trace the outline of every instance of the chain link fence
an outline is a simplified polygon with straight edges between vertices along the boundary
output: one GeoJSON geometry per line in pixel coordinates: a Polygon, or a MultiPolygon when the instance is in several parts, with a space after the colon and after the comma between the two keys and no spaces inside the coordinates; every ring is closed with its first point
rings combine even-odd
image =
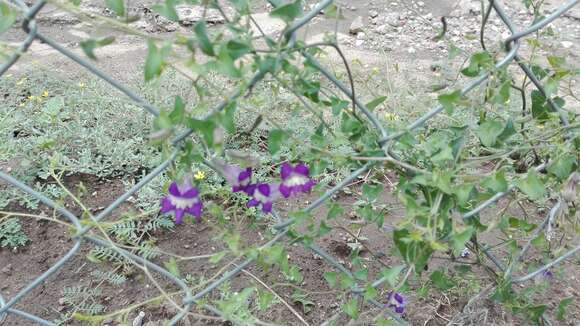
{"type": "MultiPolygon", "coordinates": [[[[69,251],[45,272],[10,298],[5,298],[0,294],[0,325],[9,313],[42,325],[57,325],[50,321],[15,308],[14,307],[20,300],[58,271],[79,252],[82,244],[87,242],[110,248],[136,264],[145,272],[153,271],[173,282],[183,291],[183,297],[177,313],[168,324],[174,325],[183,318],[204,297],[223,283],[233,278],[255,261],[250,257],[197,293],[192,293],[185,283],[164,268],[114,245],[112,241],[86,234],[97,224],[108,216],[124,202],[165,170],[179,154],[179,144],[192,134],[193,130],[188,130],[171,141],[177,149],[161,164],[101,212],[93,218],[93,226],[83,226],[77,216],[8,174],[0,172],[0,179],[33,196],[41,202],[57,211],[76,228],[76,233],[73,237],[74,245],[69,251]]],[[[99,70],[91,63],[68,50],[40,32],[35,18],[46,2],[41,0],[29,6],[21,0],[11,0],[10,5],[18,7],[23,13],[22,29],[27,36],[17,49],[0,68],[0,77],[10,69],[35,41],[44,43],[108,83],[156,117],[160,111],[129,88],[99,70]]],[[[521,39],[539,30],[548,25],[580,2],[580,0],[569,1],[549,15],[525,29],[519,30],[507,15],[498,1],[490,0],[489,5],[511,32],[511,36],[505,40],[506,55],[496,63],[495,68],[499,69],[515,62],[530,79],[538,90],[547,98],[550,109],[559,113],[561,122],[564,126],[568,125],[566,115],[555,102],[550,99],[539,79],[518,54],[521,39]]],[[[352,90],[341,82],[328,70],[311,55],[304,51],[300,53],[347,97],[353,100],[355,105],[381,134],[380,144],[385,152],[385,158],[391,157],[389,146],[406,132],[389,134],[369,109],[353,96],[352,90]]],[[[375,167],[376,162],[369,162],[342,181],[308,206],[304,211],[309,212],[317,208],[335,193],[348,185],[360,175],[375,167]]],[[[282,36],[293,42],[296,31],[308,23],[332,3],[332,0],[325,0],[319,2],[313,9],[285,30],[282,36]]],[[[259,71],[245,86],[239,89],[208,113],[207,117],[224,109],[229,103],[234,102],[267,76],[259,71]]],[[[275,212],[273,213],[279,222],[273,227],[278,233],[260,248],[266,248],[283,240],[294,223],[294,219],[284,219],[275,212]]],[[[558,258],[529,274],[512,281],[523,282],[574,255],[580,250],[580,246],[576,246],[558,258]]],[[[307,247],[320,256],[336,269],[352,277],[352,273],[328,253],[313,243],[307,247]]],[[[474,216],[507,195],[515,187],[511,186],[507,191],[498,193],[469,212],[463,215],[464,219],[474,216]]],[[[444,110],[443,106],[438,106],[407,126],[406,131],[412,131],[422,126],[444,110]]],[[[483,83],[490,77],[490,73],[486,73],[474,79],[461,90],[461,95],[465,95],[483,83]]],[[[408,324],[383,304],[375,300],[368,300],[369,303],[382,310],[402,326],[408,324]]],[[[487,257],[503,272],[506,267],[487,250],[483,250],[487,257]]],[[[220,317],[224,317],[220,311],[211,305],[203,304],[203,308],[220,317]]],[[[351,290],[354,295],[362,297],[365,290],[355,285],[351,290]]],[[[386,282],[388,278],[384,277],[372,282],[372,286],[376,288],[386,282]]],[[[545,220],[549,222],[560,203],[557,203],[545,220]]],[[[535,169],[543,170],[547,164],[542,164],[535,169]]],[[[548,223],[544,222],[540,227],[545,227],[548,223]]],[[[527,249],[528,245],[522,251],[522,255],[527,249]]]]}

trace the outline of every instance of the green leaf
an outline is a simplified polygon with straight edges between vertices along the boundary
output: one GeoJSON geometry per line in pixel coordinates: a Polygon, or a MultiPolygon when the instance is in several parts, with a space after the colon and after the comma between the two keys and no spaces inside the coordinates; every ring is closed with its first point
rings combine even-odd
{"type": "Polygon", "coordinates": [[[367,109],[372,111],[377,107],[383,103],[387,98],[387,96],[380,96],[376,98],[369,102],[365,105],[367,109]]]}
{"type": "Polygon", "coordinates": [[[378,291],[371,285],[373,284],[367,284],[365,288],[364,297],[365,300],[368,300],[376,298],[378,294],[378,291]]]}
{"type": "Polygon", "coordinates": [[[545,234],[544,232],[540,232],[538,236],[531,241],[531,244],[536,247],[545,247],[548,243],[547,238],[546,240],[545,234]]]}
{"type": "Polygon", "coordinates": [[[470,59],[470,65],[466,68],[461,71],[465,76],[470,77],[474,77],[478,75],[483,69],[491,67],[493,63],[493,60],[491,56],[488,52],[480,52],[472,55],[470,59]]]}
{"type": "Polygon", "coordinates": [[[181,278],[180,272],[178,267],[176,259],[172,257],[169,261],[165,262],[164,263],[164,267],[173,275],[178,278],[181,278]]]}
{"type": "Polygon", "coordinates": [[[338,216],[344,213],[344,209],[340,205],[336,203],[332,203],[330,206],[329,211],[328,209],[327,219],[334,219],[338,216]]]}
{"type": "Polygon", "coordinates": [[[547,169],[548,172],[554,175],[561,180],[566,180],[577,164],[577,160],[575,156],[568,154],[561,156],[554,161],[547,169]]]}
{"type": "Polygon", "coordinates": [[[520,180],[517,184],[518,188],[532,200],[537,200],[541,198],[545,195],[545,188],[542,182],[539,178],[536,171],[532,169],[528,173],[525,179],[520,180]]]}
{"type": "Polygon", "coordinates": [[[179,17],[175,9],[175,5],[177,4],[177,0],[165,0],[164,4],[156,4],[152,6],[152,10],[158,13],[162,16],[170,20],[175,22],[179,21],[179,17]]]}
{"type": "Polygon", "coordinates": [[[180,96],[176,96],[175,98],[174,107],[172,111],[169,115],[169,117],[171,120],[173,124],[177,124],[183,122],[183,121],[185,117],[185,105],[181,97],[180,96]]]}
{"type": "Polygon", "coordinates": [[[227,51],[232,60],[236,60],[241,57],[250,52],[250,46],[246,43],[241,42],[236,40],[229,40],[226,46],[227,50],[227,51]]]}
{"type": "Polygon", "coordinates": [[[342,13],[342,8],[333,3],[332,3],[325,9],[324,13],[325,17],[329,19],[343,19],[345,18],[343,14],[342,13]]]}
{"type": "Polygon", "coordinates": [[[437,270],[430,275],[430,279],[433,283],[439,290],[444,291],[448,290],[456,286],[456,283],[454,282],[449,278],[442,272],[439,270],[437,270]]]}
{"type": "Polygon", "coordinates": [[[212,257],[210,259],[210,263],[215,264],[222,260],[226,255],[227,253],[227,251],[222,251],[212,255],[212,257]]]}
{"type": "Polygon", "coordinates": [[[2,34],[10,28],[15,23],[17,19],[17,15],[15,11],[12,10],[10,6],[3,2],[0,2],[0,34],[2,34]]]}
{"type": "Polygon", "coordinates": [[[474,185],[470,184],[464,184],[454,188],[455,189],[454,194],[457,196],[458,204],[463,205],[464,205],[468,202],[471,197],[471,196],[475,189],[474,185]]]}
{"type": "Polygon", "coordinates": [[[335,288],[337,284],[338,280],[337,276],[338,276],[336,272],[325,272],[323,275],[325,279],[329,285],[330,288],[335,288]]]}
{"type": "Polygon", "coordinates": [[[147,56],[145,62],[145,81],[149,81],[156,77],[160,75],[162,71],[164,58],[161,53],[155,44],[152,40],[148,40],[148,51],[147,56]]]}
{"type": "Polygon", "coordinates": [[[522,219],[519,219],[515,217],[509,217],[508,219],[509,227],[514,228],[525,232],[529,232],[535,229],[537,226],[536,224],[530,223],[522,219]]]}
{"type": "Polygon", "coordinates": [[[446,113],[450,114],[454,112],[453,111],[455,104],[459,102],[461,98],[461,92],[460,90],[456,90],[451,93],[446,94],[442,94],[438,96],[438,100],[441,105],[442,105],[446,112],[446,113]]]}
{"type": "Polygon", "coordinates": [[[500,171],[496,171],[493,175],[486,177],[480,185],[495,193],[500,192],[504,192],[508,189],[508,185],[507,181],[505,177],[505,171],[503,170],[498,170],[500,171]]]}
{"type": "Polygon", "coordinates": [[[368,275],[368,269],[361,269],[354,272],[353,275],[355,278],[356,279],[362,281],[366,280],[368,275]]]}
{"type": "Polygon", "coordinates": [[[207,31],[206,23],[204,20],[200,20],[202,21],[197,22],[194,27],[194,31],[198,41],[201,49],[203,53],[209,56],[215,56],[215,52],[214,51],[213,46],[208,36],[207,31]]]}
{"type": "Polygon", "coordinates": [[[350,317],[353,319],[357,319],[359,315],[358,304],[358,300],[357,300],[353,298],[343,305],[342,306],[343,311],[350,317]]]}
{"type": "Polygon", "coordinates": [[[459,252],[465,248],[465,243],[470,240],[475,230],[472,226],[470,226],[463,231],[458,233],[455,232],[452,237],[452,241],[455,252],[459,252]]]}
{"type": "Polygon", "coordinates": [[[561,300],[557,307],[555,316],[558,321],[563,321],[565,316],[567,307],[574,301],[574,297],[569,297],[561,300]]]}
{"type": "Polygon", "coordinates": [[[125,15],[125,11],[124,0],[105,0],[107,7],[113,11],[116,15],[120,17],[125,15]]]}
{"type": "Polygon", "coordinates": [[[387,320],[382,317],[380,317],[377,321],[377,326],[397,326],[400,324],[396,322],[391,320],[387,320]]]}
{"type": "Polygon", "coordinates": [[[483,145],[487,147],[493,147],[497,142],[498,138],[502,133],[505,127],[498,121],[492,120],[488,120],[481,124],[477,130],[476,129],[476,133],[480,140],[483,145]]]}
{"type": "Polygon", "coordinates": [[[279,6],[273,10],[270,14],[270,16],[279,18],[283,20],[288,23],[292,22],[295,19],[302,14],[302,4],[300,0],[296,0],[298,1],[279,6]]]}
{"type": "Polygon", "coordinates": [[[186,120],[186,125],[191,129],[201,134],[205,141],[208,146],[213,146],[214,140],[214,131],[217,125],[213,121],[207,120],[201,120],[190,118],[186,120]]]}
{"type": "Polygon", "coordinates": [[[372,186],[368,184],[364,184],[362,188],[363,192],[363,196],[368,202],[372,202],[376,200],[381,192],[383,191],[383,187],[382,185],[378,185],[372,186]]]}
{"type": "Polygon", "coordinates": [[[538,305],[536,306],[531,306],[526,309],[528,310],[530,317],[530,319],[536,323],[538,322],[540,318],[544,313],[547,308],[547,306],[545,305],[538,305]]]}
{"type": "Polygon", "coordinates": [[[403,265],[399,265],[385,270],[382,270],[380,274],[381,278],[385,278],[388,283],[391,287],[395,287],[399,275],[403,270],[406,267],[403,265]]]}
{"type": "Polygon", "coordinates": [[[531,92],[532,108],[532,116],[536,119],[540,121],[544,121],[550,118],[549,117],[548,110],[546,104],[547,103],[546,99],[539,90],[534,90],[531,92]]]}
{"type": "Polygon", "coordinates": [[[275,129],[270,131],[268,139],[268,147],[270,154],[274,155],[275,154],[280,150],[281,145],[285,138],[286,134],[283,130],[277,129],[275,129]]]}
{"type": "Polygon", "coordinates": [[[107,37],[106,37],[99,39],[91,39],[85,40],[80,42],[80,45],[86,56],[94,60],[98,60],[94,53],[94,50],[100,47],[102,47],[111,44],[115,41],[115,37],[111,36],[107,37]]]}
{"type": "Polygon", "coordinates": [[[266,291],[258,290],[258,295],[259,307],[260,311],[266,311],[272,305],[274,300],[274,296],[270,291],[266,291]]]}

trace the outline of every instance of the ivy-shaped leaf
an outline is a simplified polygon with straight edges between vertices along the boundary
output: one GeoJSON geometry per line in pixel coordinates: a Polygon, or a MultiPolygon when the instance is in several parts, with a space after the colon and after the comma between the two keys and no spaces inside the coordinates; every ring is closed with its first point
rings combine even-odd
{"type": "Polygon", "coordinates": [[[525,178],[521,180],[517,183],[518,188],[532,200],[537,200],[541,198],[545,195],[545,189],[544,185],[538,176],[537,172],[534,170],[530,170],[525,178]]]}

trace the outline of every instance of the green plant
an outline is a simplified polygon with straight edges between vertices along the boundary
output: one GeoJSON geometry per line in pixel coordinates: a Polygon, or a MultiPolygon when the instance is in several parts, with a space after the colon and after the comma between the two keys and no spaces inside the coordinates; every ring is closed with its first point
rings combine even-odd
{"type": "Polygon", "coordinates": [[[22,229],[22,227],[18,218],[9,218],[3,221],[0,220],[0,247],[15,248],[25,246],[29,239],[22,229]]]}

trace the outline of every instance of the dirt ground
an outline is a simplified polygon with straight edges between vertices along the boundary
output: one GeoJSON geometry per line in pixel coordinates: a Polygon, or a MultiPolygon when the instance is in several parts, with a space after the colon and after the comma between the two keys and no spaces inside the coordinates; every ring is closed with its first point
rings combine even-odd
{"type": "MultiPolygon", "coordinates": [[[[434,73],[432,66],[447,57],[447,42],[432,40],[441,28],[440,17],[447,16],[449,36],[458,47],[467,51],[476,51],[479,40],[464,36],[477,34],[480,15],[472,2],[448,0],[398,1],[381,0],[369,1],[343,1],[345,19],[337,23],[318,16],[299,36],[309,42],[322,39],[323,32],[336,31],[349,61],[358,61],[362,69],[397,66],[399,74],[393,77],[395,85],[419,90],[412,95],[425,94],[431,98],[429,89],[436,83],[451,87],[452,66],[434,73]],[[352,35],[349,30],[353,21],[359,16],[364,19],[364,35],[352,35]]],[[[99,61],[95,64],[115,79],[127,83],[137,83],[141,78],[146,46],[141,38],[112,31],[106,27],[85,22],[48,4],[39,15],[40,31],[79,55],[78,43],[88,37],[116,35],[116,43],[98,50],[99,61]]],[[[69,231],[56,224],[34,220],[25,220],[24,229],[31,241],[26,247],[12,251],[0,248],[0,293],[7,300],[57,261],[73,246],[69,231]]],[[[250,274],[270,285],[279,284],[274,290],[296,310],[310,325],[320,324],[338,312],[342,303],[335,298],[322,273],[335,270],[311,251],[298,245],[287,246],[290,261],[300,267],[304,280],[302,287],[310,292],[308,298],[315,306],[306,314],[301,305],[292,301],[293,288],[283,285],[285,279],[276,271],[265,272],[255,265],[232,280],[232,289],[239,289],[256,282],[250,274]]],[[[84,243],[81,252],[62,269],[25,297],[14,307],[50,320],[55,320],[68,309],[60,299],[63,287],[74,285],[91,285],[91,272],[100,267],[84,258],[93,246],[84,243]]],[[[367,239],[363,256],[368,263],[369,279],[375,278],[382,267],[399,265],[399,259],[392,254],[393,245],[389,230],[405,213],[393,195],[386,190],[381,201],[393,207],[387,213],[384,233],[371,226],[360,231],[367,239]]],[[[160,249],[180,255],[191,256],[221,252],[225,247],[203,223],[194,223],[155,233],[160,249]]],[[[413,297],[404,317],[413,325],[444,325],[467,304],[465,296],[450,297],[432,292],[426,297],[413,297]]],[[[563,264],[563,273],[568,279],[556,278],[538,299],[548,305],[552,311],[558,304],[558,298],[576,297],[565,320],[557,325],[577,325],[580,315],[578,299],[580,295],[579,268],[577,262],[570,261],[563,264]]],[[[88,78],[83,69],[46,45],[35,42],[28,53],[12,68],[14,73],[27,71],[40,65],[50,67],[65,79],[88,78]]],[[[136,272],[121,288],[104,284],[101,302],[109,312],[140,302],[159,294],[153,283],[141,274],[136,272]]],[[[119,179],[102,180],[90,175],[77,175],[66,179],[65,183],[73,188],[81,180],[90,193],[97,192],[86,204],[97,212],[123,193],[125,187],[119,179]]],[[[554,28],[559,32],[553,42],[553,50],[577,64],[580,45],[580,23],[577,18],[580,8],[575,8],[571,15],[554,22],[554,28]]],[[[149,8],[154,1],[133,1],[129,7],[131,13],[143,15],[145,19],[133,27],[161,38],[188,31],[191,27],[167,22],[151,13],[149,8]]],[[[474,325],[518,325],[523,322],[485,298],[478,304],[472,320],[463,323],[474,325]]],[[[336,230],[318,240],[317,244],[348,267],[349,244],[354,241],[347,233],[336,230]]],[[[149,326],[158,325],[158,321],[172,316],[177,312],[171,305],[142,307],[149,326]]],[[[298,318],[282,305],[274,311],[257,316],[268,322],[282,321],[283,325],[302,325],[298,318]]],[[[194,272],[198,279],[212,277],[221,268],[191,260],[180,265],[181,270],[194,272]]],[[[520,27],[528,24],[532,16],[516,1],[505,1],[508,12],[520,27]]],[[[519,207],[509,207],[508,212],[515,216],[529,215],[531,223],[539,223],[546,215],[545,209],[531,206],[524,211],[519,207]]],[[[258,228],[242,224],[242,237],[250,243],[262,243],[268,239],[258,228]]],[[[280,33],[280,23],[258,13],[258,21],[268,33],[280,33]]],[[[492,16],[489,43],[506,32],[497,18],[492,16]]],[[[82,8],[96,13],[107,14],[100,1],[83,1],[82,8]]],[[[15,46],[23,39],[24,33],[14,30],[1,37],[15,46]]],[[[32,325],[29,321],[9,315],[1,325],[32,325]]],[[[508,203],[504,200],[496,208],[485,212],[481,220],[491,219],[508,203]]],[[[190,318],[181,325],[218,325],[223,324],[190,318]]],[[[482,241],[493,245],[501,242],[500,234],[486,234],[482,241]]],[[[444,259],[434,259],[428,269],[433,270],[450,263],[444,259]]],[[[354,204],[347,193],[340,193],[338,198],[345,207],[354,204]]],[[[482,284],[490,284],[490,277],[482,269],[476,272],[482,284]]],[[[158,282],[169,292],[179,290],[161,277],[158,282]]],[[[112,219],[123,211],[134,209],[128,202],[116,211],[112,219]]],[[[337,222],[347,224],[357,216],[344,215],[337,222]]],[[[316,211],[316,219],[322,220],[327,213],[324,207],[316,211]]],[[[268,7],[255,1],[256,12],[263,13],[268,7]]],[[[547,8],[554,8],[565,1],[547,1],[547,8]]],[[[317,197],[313,195],[294,202],[298,205],[317,197]]],[[[329,62],[338,62],[338,56],[329,52],[329,62]]],[[[39,210],[49,217],[53,213],[45,207],[39,210]]],[[[336,325],[344,325],[348,322],[342,315],[336,325]]],[[[23,211],[22,207],[12,206],[7,211],[23,211]]],[[[68,203],[75,214],[81,210],[68,203]]],[[[111,319],[102,325],[117,325],[111,319]]],[[[282,215],[295,205],[281,209],[282,215]]],[[[70,325],[83,325],[83,322],[69,322],[70,325]]],[[[572,107],[579,108],[579,103],[571,103],[572,107]]],[[[531,252],[530,259],[539,259],[531,252]]],[[[354,184],[350,190],[359,191],[354,184]]]]}

